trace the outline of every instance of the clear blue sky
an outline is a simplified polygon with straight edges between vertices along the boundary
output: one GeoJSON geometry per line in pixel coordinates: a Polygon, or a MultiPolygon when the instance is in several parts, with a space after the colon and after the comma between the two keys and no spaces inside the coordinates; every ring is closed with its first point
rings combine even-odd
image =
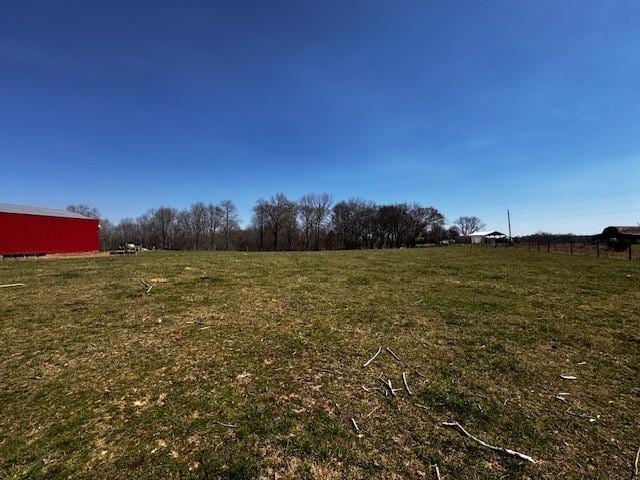
{"type": "Polygon", "coordinates": [[[256,199],[282,191],[293,199],[309,192],[329,192],[337,199],[357,196],[380,202],[414,201],[438,207],[451,220],[460,215],[478,215],[492,228],[506,229],[505,209],[512,209],[514,235],[542,230],[593,234],[607,224],[636,224],[640,219],[640,1],[517,1],[231,1],[227,2],[45,1],[4,1],[0,18],[0,202],[62,207],[70,203],[87,203],[115,221],[163,204],[183,208],[196,201],[234,200],[245,222],[256,199]]]}

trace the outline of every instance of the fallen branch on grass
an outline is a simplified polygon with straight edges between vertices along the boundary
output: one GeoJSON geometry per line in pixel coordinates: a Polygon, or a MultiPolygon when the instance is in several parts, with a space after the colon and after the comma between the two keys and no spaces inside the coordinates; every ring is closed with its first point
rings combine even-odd
{"type": "Polygon", "coordinates": [[[389,379],[385,381],[384,379],[380,378],[379,379],[392,395],[392,396],[396,397],[397,396],[396,392],[401,390],[403,389],[395,389],[393,388],[391,380],[389,379]]]}
{"type": "Polygon", "coordinates": [[[639,463],[640,453],[640,446],[636,454],[634,466],[635,470],[634,469],[635,475],[636,476],[638,476],[639,472],[639,466],[638,468],[639,463]]]}
{"type": "Polygon", "coordinates": [[[219,425],[227,428],[231,428],[234,429],[239,427],[237,425],[224,423],[217,421],[213,422],[219,425]]]}
{"type": "Polygon", "coordinates": [[[407,381],[406,373],[404,372],[403,371],[402,376],[403,382],[406,390],[409,395],[411,396],[412,394],[407,381]]]}
{"type": "Polygon", "coordinates": [[[374,361],[381,352],[382,351],[382,347],[379,347],[378,351],[363,365],[363,368],[368,366],[370,363],[374,361]]]}
{"type": "Polygon", "coordinates": [[[441,477],[438,465],[437,464],[433,464],[435,465],[432,465],[432,469],[433,467],[436,473],[437,480],[441,480],[441,477]]]}
{"type": "Polygon", "coordinates": [[[376,411],[381,407],[377,406],[374,409],[369,412],[366,416],[367,418],[371,416],[376,411]]]}
{"type": "Polygon", "coordinates": [[[413,405],[420,408],[427,410],[429,410],[429,407],[426,406],[418,403],[414,403],[413,405]]]}
{"type": "Polygon", "coordinates": [[[156,284],[157,283],[150,284],[146,282],[142,277],[140,280],[140,281],[143,285],[145,287],[147,295],[153,289],[156,284]]]}
{"type": "Polygon", "coordinates": [[[388,347],[386,347],[386,349],[397,361],[401,362],[400,358],[388,347]]]}
{"type": "Polygon", "coordinates": [[[576,380],[577,378],[577,377],[569,375],[560,375],[561,378],[565,380],[576,380]]]}
{"type": "Polygon", "coordinates": [[[591,423],[596,422],[596,419],[587,415],[577,412],[571,411],[570,407],[569,409],[566,410],[567,415],[568,414],[579,418],[588,419],[591,423]]]}
{"type": "Polygon", "coordinates": [[[25,284],[23,283],[16,283],[14,284],[10,284],[0,285],[0,288],[9,288],[14,287],[25,286],[25,284]]]}
{"type": "Polygon", "coordinates": [[[356,421],[354,417],[351,417],[351,423],[352,423],[355,430],[355,431],[359,433],[360,431],[360,430],[356,421]]]}
{"type": "Polygon", "coordinates": [[[426,379],[428,378],[417,370],[414,370],[415,373],[419,376],[424,379],[426,379]]]}
{"type": "Polygon", "coordinates": [[[481,445],[491,450],[513,456],[530,462],[535,464],[535,460],[531,457],[525,454],[506,448],[502,447],[498,447],[491,445],[476,437],[472,435],[463,428],[459,423],[454,421],[455,422],[443,422],[442,425],[452,428],[457,429],[460,433],[469,438],[475,441],[481,445]]]}
{"type": "Polygon", "coordinates": [[[192,321],[187,321],[187,323],[192,324],[203,325],[203,322],[198,320],[194,320],[192,321]]]}

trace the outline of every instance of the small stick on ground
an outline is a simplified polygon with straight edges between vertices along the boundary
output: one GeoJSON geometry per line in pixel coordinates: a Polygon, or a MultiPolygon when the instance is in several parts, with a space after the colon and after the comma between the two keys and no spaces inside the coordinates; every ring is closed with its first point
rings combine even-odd
{"type": "Polygon", "coordinates": [[[535,464],[535,460],[531,457],[525,454],[506,448],[502,447],[498,447],[491,445],[476,437],[472,435],[463,428],[458,422],[454,421],[455,422],[443,422],[442,425],[453,428],[457,429],[460,433],[469,438],[475,441],[481,445],[491,450],[513,456],[530,462],[535,464]]]}
{"type": "Polygon", "coordinates": [[[354,417],[351,417],[351,423],[353,424],[355,431],[359,433],[360,431],[360,430],[356,421],[354,417]]]}
{"type": "Polygon", "coordinates": [[[640,451],[640,447],[639,447],[635,457],[634,470],[635,476],[637,477],[639,473],[639,467],[640,451]]]}
{"type": "Polygon", "coordinates": [[[382,347],[379,347],[378,351],[363,365],[363,368],[368,366],[372,361],[374,361],[381,352],[382,351],[382,347]]]}
{"type": "Polygon", "coordinates": [[[231,428],[234,429],[239,427],[237,425],[224,423],[217,421],[213,422],[219,425],[227,428],[231,428]]]}
{"type": "Polygon", "coordinates": [[[149,285],[142,277],[140,280],[141,284],[142,283],[145,288],[149,288],[150,287],[150,283],[149,285]]]}
{"type": "Polygon", "coordinates": [[[401,362],[400,358],[388,347],[386,347],[386,350],[399,362],[401,362]]]}
{"type": "Polygon", "coordinates": [[[13,283],[15,284],[10,284],[0,285],[0,288],[9,288],[14,287],[25,286],[25,284],[23,283],[13,283]]]}
{"type": "Polygon", "coordinates": [[[186,323],[192,324],[203,325],[203,322],[198,320],[192,320],[194,321],[189,321],[186,323]]]}
{"type": "Polygon", "coordinates": [[[441,477],[438,465],[436,464],[435,464],[430,467],[434,468],[436,474],[437,480],[441,480],[441,477]]]}
{"type": "Polygon", "coordinates": [[[591,422],[595,422],[597,420],[594,418],[589,416],[578,412],[573,412],[570,408],[566,410],[566,413],[573,416],[585,419],[587,419],[591,422]]]}
{"type": "Polygon", "coordinates": [[[429,410],[429,407],[426,406],[418,403],[414,403],[413,405],[420,408],[427,410],[429,410]]]}
{"type": "Polygon", "coordinates": [[[379,380],[385,385],[390,393],[395,397],[397,396],[396,392],[402,389],[394,389],[392,385],[392,383],[390,379],[385,381],[381,377],[379,380]]]}
{"type": "Polygon", "coordinates": [[[410,396],[413,395],[409,387],[407,380],[406,373],[404,372],[403,371],[402,376],[404,386],[407,392],[410,396]]]}
{"type": "Polygon", "coordinates": [[[377,406],[365,416],[368,418],[369,417],[376,411],[381,407],[379,406],[377,406]]]}
{"type": "Polygon", "coordinates": [[[146,293],[148,294],[153,289],[156,284],[155,282],[154,284],[152,284],[147,288],[146,293]]]}
{"type": "Polygon", "coordinates": [[[417,370],[417,369],[413,371],[420,377],[424,379],[427,379],[427,377],[421,373],[417,370]]]}

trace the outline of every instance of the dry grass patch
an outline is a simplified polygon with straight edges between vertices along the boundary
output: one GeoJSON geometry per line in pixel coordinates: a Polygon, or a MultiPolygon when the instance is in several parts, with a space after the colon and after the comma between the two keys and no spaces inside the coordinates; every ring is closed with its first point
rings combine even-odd
{"type": "Polygon", "coordinates": [[[635,262],[487,249],[445,248],[425,250],[299,253],[150,253],[132,257],[107,257],[38,261],[8,261],[0,264],[0,284],[25,283],[23,287],[0,290],[0,478],[435,478],[434,463],[445,478],[627,478],[633,474],[635,453],[640,445],[640,264],[635,262]],[[535,465],[492,451],[442,425],[442,421],[456,421],[486,443],[516,450],[536,458],[535,465]],[[380,378],[391,381],[397,397],[388,393],[380,378]],[[383,350],[369,366],[362,366],[381,346],[383,350]],[[148,294],[139,279],[156,284],[148,294]],[[412,395],[404,387],[403,372],[412,395]]]}

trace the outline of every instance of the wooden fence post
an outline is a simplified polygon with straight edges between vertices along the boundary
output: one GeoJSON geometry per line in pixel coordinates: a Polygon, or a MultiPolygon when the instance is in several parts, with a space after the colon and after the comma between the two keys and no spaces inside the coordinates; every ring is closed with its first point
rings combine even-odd
{"type": "Polygon", "coordinates": [[[573,243],[571,240],[570,245],[570,254],[573,255],[573,243]]]}
{"type": "Polygon", "coordinates": [[[540,242],[538,239],[537,244],[537,250],[540,251],[540,242]]]}
{"type": "Polygon", "coordinates": [[[629,260],[632,260],[632,244],[630,243],[629,242],[628,255],[629,260]]]}
{"type": "Polygon", "coordinates": [[[596,240],[596,247],[597,257],[600,257],[599,240],[596,240]]]}
{"type": "Polygon", "coordinates": [[[550,240],[547,240],[547,251],[549,254],[550,250],[550,240]]]}

